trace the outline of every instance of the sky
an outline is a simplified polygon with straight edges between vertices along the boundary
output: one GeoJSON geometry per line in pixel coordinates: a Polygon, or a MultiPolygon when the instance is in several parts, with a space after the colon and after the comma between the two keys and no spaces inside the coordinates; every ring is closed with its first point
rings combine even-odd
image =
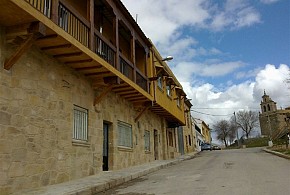
{"type": "Polygon", "coordinates": [[[228,120],[236,111],[245,110],[260,111],[260,104],[264,91],[276,102],[279,109],[290,106],[290,85],[285,80],[290,78],[290,0],[137,0],[121,0],[146,35],[154,44],[163,57],[174,56],[173,60],[167,63],[181,84],[192,104],[191,112],[193,117],[203,120],[211,127],[216,121],[224,119],[228,120]]]}

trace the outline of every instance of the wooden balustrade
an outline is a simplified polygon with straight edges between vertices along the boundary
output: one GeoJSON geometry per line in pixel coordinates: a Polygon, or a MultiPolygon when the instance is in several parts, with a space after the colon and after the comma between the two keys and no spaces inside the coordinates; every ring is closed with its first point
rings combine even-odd
{"type": "Polygon", "coordinates": [[[145,76],[143,76],[141,72],[137,71],[136,74],[136,84],[138,85],[143,89],[148,92],[148,84],[147,80],[145,76]]]}
{"type": "MultiPolygon", "coordinates": [[[[82,16],[78,12],[78,11],[64,0],[57,0],[58,5],[54,6],[59,8],[57,13],[56,11],[56,21],[59,26],[81,43],[87,47],[89,47],[90,35],[90,23],[82,16]]],[[[94,44],[93,48],[95,53],[114,67],[117,68],[116,61],[116,47],[109,42],[94,28],[94,44]]],[[[134,67],[130,61],[120,53],[119,59],[120,67],[120,72],[133,81],[146,91],[148,90],[148,82],[146,77],[136,68],[136,81],[134,81],[134,67]]],[[[50,19],[52,15],[52,6],[53,0],[24,0],[26,1],[42,13],[50,19]]]]}
{"type": "Polygon", "coordinates": [[[26,1],[31,4],[31,5],[42,13],[49,18],[51,17],[51,1],[53,0],[24,0],[26,1]]]}
{"type": "Polygon", "coordinates": [[[101,35],[99,35],[98,31],[95,31],[95,53],[110,64],[114,67],[116,67],[116,60],[115,55],[116,57],[116,51],[115,47],[105,40],[101,38],[101,35]]]}
{"type": "Polygon", "coordinates": [[[90,32],[89,24],[88,22],[78,15],[77,17],[74,11],[74,13],[67,8],[69,6],[65,6],[63,3],[59,3],[59,7],[58,8],[59,12],[58,21],[58,25],[71,35],[77,40],[87,47],[89,46],[89,30],[90,32]]]}
{"type": "Polygon", "coordinates": [[[133,72],[133,67],[130,62],[125,59],[125,58],[120,56],[120,69],[119,71],[127,77],[133,81],[134,81],[133,72]]]}

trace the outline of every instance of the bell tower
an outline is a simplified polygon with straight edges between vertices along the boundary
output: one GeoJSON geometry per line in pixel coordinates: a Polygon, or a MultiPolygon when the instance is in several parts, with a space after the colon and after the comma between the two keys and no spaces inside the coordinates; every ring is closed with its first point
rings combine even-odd
{"type": "Polygon", "coordinates": [[[270,112],[277,111],[277,107],[276,102],[272,100],[269,96],[269,95],[266,94],[265,89],[264,91],[264,95],[262,96],[262,100],[260,105],[261,107],[262,114],[265,114],[270,112]]]}

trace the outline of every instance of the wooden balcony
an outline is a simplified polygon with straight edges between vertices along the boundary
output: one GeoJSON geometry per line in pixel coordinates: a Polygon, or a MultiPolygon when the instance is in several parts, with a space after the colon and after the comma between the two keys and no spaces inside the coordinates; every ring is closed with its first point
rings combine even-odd
{"type": "MultiPolygon", "coordinates": [[[[6,27],[6,39],[8,43],[17,43],[25,42],[31,33],[29,29],[33,23],[38,23],[44,26],[44,32],[41,37],[35,38],[33,44],[49,55],[53,56],[54,58],[80,72],[91,80],[92,84],[95,88],[103,87],[111,87],[114,92],[134,103],[142,105],[144,103],[153,101],[153,96],[149,94],[148,83],[148,78],[140,71],[125,57],[121,53],[117,52],[117,48],[93,27],[95,26],[87,20],[73,7],[64,0],[1,0],[0,5],[2,9],[0,13],[0,25],[6,27]]],[[[14,64],[5,67],[11,68],[14,64]]]]}
{"type": "MultiPolygon", "coordinates": [[[[168,103],[159,98],[155,99],[151,93],[155,91],[150,84],[149,80],[145,74],[147,66],[145,61],[147,60],[142,46],[143,42],[136,42],[136,61],[127,58],[134,56],[128,48],[132,42],[130,42],[130,35],[123,23],[116,27],[112,24],[103,29],[105,33],[96,29],[96,25],[85,18],[71,5],[65,0],[1,0],[0,5],[2,9],[0,13],[0,25],[6,27],[6,39],[7,43],[17,44],[23,49],[16,52],[15,56],[21,56],[20,53],[27,49],[29,44],[33,44],[44,52],[84,75],[91,81],[94,88],[101,88],[105,89],[103,94],[112,91],[137,106],[150,107],[151,111],[165,118],[171,124],[184,124],[184,114],[182,109],[175,109],[176,105],[175,100],[168,103]],[[119,45],[114,44],[114,33],[120,33],[121,39],[119,45]],[[37,36],[30,36],[37,30],[41,30],[41,33],[36,32],[37,36]],[[105,32],[113,27],[112,32],[105,32]],[[35,23],[37,23],[37,29],[35,30],[35,23]]],[[[13,59],[4,64],[5,69],[10,69],[17,60],[13,59]]],[[[110,18],[110,22],[114,22],[112,14],[114,12],[109,13],[107,8],[106,13],[106,18],[110,18]]],[[[102,98],[96,97],[95,104],[102,98]]],[[[98,4],[98,8],[103,7],[98,4]]]]}

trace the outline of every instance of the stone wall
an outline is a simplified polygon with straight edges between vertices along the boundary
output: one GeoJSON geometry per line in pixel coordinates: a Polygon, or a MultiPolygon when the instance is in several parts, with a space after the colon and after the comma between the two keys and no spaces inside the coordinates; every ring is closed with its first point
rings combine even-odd
{"type": "Polygon", "coordinates": [[[33,47],[19,59],[9,72],[3,69],[4,60],[14,52],[17,46],[5,44],[5,29],[0,29],[0,60],[1,64],[0,73],[0,186],[1,194],[7,194],[24,189],[37,187],[59,183],[99,173],[102,169],[103,135],[103,121],[110,122],[109,169],[114,170],[149,162],[154,160],[153,143],[153,129],[157,130],[160,138],[158,155],[161,160],[165,155],[164,147],[165,130],[163,125],[164,119],[148,111],[143,114],[138,123],[133,122],[139,111],[130,103],[113,93],[108,94],[98,105],[93,106],[94,96],[101,91],[94,91],[89,81],[72,69],[58,62],[53,58],[43,53],[37,48],[33,47]],[[89,141],[87,145],[75,145],[72,141],[73,117],[73,110],[74,104],[88,109],[89,123],[89,141]],[[129,150],[122,150],[118,145],[117,120],[131,124],[133,131],[133,148],[129,150]],[[144,146],[144,130],[150,130],[151,151],[145,153],[144,146]]]}

